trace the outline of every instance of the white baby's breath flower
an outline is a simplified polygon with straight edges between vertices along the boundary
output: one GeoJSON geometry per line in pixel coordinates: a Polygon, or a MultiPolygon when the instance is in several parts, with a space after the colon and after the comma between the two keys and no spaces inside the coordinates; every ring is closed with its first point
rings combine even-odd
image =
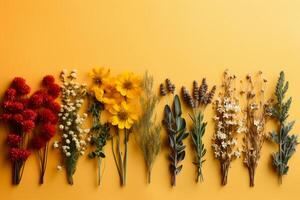
{"type": "Polygon", "coordinates": [[[57,165],[56,169],[59,171],[62,170],[62,166],[61,165],[57,165]]]}
{"type": "Polygon", "coordinates": [[[54,149],[55,148],[58,148],[59,146],[58,140],[57,142],[56,140],[53,144],[54,149]]]}

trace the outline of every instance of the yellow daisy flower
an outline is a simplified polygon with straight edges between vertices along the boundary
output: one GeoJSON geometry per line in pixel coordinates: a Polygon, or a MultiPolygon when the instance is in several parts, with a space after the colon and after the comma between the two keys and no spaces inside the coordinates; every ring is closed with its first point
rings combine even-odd
{"type": "Polygon", "coordinates": [[[94,68],[92,71],[89,75],[91,76],[93,80],[93,84],[99,87],[103,87],[102,86],[106,81],[110,74],[110,70],[108,69],[106,69],[102,67],[98,68],[94,68]]]}
{"type": "Polygon", "coordinates": [[[141,79],[137,76],[132,73],[124,73],[117,78],[116,83],[116,88],[121,94],[121,95],[131,99],[135,98],[140,92],[140,87],[141,79]]]}
{"type": "Polygon", "coordinates": [[[109,111],[111,114],[110,121],[112,125],[117,126],[118,126],[119,129],[125,129],[123,128],[130,129],[134,123],[138,118],[138,116],[134,108],[124,101],[122,103],[118,105],[118,104],[113,105],[109,111]]]}
{"type": "Polygon", "coordinates": [[[109,78],[111,79],[105,79],[107,80],[103,83],[101,87],[95,86],[91,89],[94,93],[95,96],[98,101],[110,107],[110,105],[117,104],[121,103],[124,99],[124,97],[116,90],[116,86],[115,82],[113,78],[109,78]]]}
{"type": "Polygon", "coordinates": [[[102,99],[103,103],[112,105],[113,104],[120,104],[124,99],[122,95],[117,91],[116,86],[115,79],[112,78],[104,84],[104,91],[102,99]]]}

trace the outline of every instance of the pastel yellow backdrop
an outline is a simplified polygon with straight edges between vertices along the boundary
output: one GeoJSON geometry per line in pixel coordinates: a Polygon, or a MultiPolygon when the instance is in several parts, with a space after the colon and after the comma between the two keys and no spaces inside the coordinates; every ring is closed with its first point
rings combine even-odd
{"type": "MultiPolygon", "coordinates": [[[[24,76],[35,90],[44,74],[58,74],[61,68],[78,68],[82,81],[88,81],[87,73],[94,66],[109,66],[114,74],[127,70],[133,71],[142,75],[148,69],[155,77],[156,85],[168,77],[175,81],[178,87],[184,85],[191,86],[193,80],[207,77],[209,84],[220,84],[222,71],[227,67],[241,78],[248,72],[254,73],[261,69],[270,81],[268,93],[273,89],[280,70],[285,70],[291,86],[289,94],[293,96],[293,102],[290,119],[298,119],[294,132],[300,131],[300,94],[298,90],[299,85],[300,47],[300,2],[296,0],[254,0],[250,1],[232,0],[125,0],[53,0],[49,1],[33,0],[20,1],[14,0],[0,0],[0,93],[2,94],[14,76],[24,76]]],[[[214,160],[210,146],[213,132],[212,111],[209,107],[206,117],[209,124],[204,140],[208,149],[207,160],[204,165],[205,183],[195,184],[195,169],[192,164],[193,156],[189,144],[183,170],[178,177],[176,188],[171,188],[166,157],[167,153],[165,148],[158,158],[153,170],[152,184],[147,186],[143,159],[132,136],[130,143],[128,169],[128,182],[126,188],[120,188],[118,176],[111,154],[109,142],[107,150],[108,155],[105,161],[105,172],[103,178],[103,186],[96,188],[95,164],[83,156],[78,165],[74,186],[67,185],[64,172],[56,172],[59,156],[57,152],[50,151],[46,180],[43,186],[38,186],[38,171],[36,159],[33,155],[27,163],[22,182],[18,187],[11,186],[10,166],[5,157],[6,150],[5,141],[6,133],[1,128],[0,141],[0,195],[2,199],[10,200],[23,199],[124,199],[246,199],[298,199],[300,182],[300,148],[291,161],[289,174],[284,179],[282,187],[278,185],[277,178],[270,165],[270,154],[277,148],[269,143],[264,144],[262,158],[257,171],[255,188],[249,188],[248,173],[241,160],[234,161],[230,170],[228,186],[221,187],[218,161],[214,160]]],[[[159,109],[158,116],[162,115],[159,109]]],[[[269,130],[275,127],[270,126],[269,130]]]]}

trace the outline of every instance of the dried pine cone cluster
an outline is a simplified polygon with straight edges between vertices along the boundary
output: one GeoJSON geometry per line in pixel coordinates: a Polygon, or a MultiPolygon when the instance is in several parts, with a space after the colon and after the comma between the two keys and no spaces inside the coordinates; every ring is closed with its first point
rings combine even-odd
{"type": "Polygon", "coordinates": [[[216,87],[215,84],[209,92],[208,91],[208,86],[205,78],[203,78],[200,87],[199,86],[197,81],[194,81],[193,84],[193,91],[192,96],[189,92],[186,87],[183,86],[182,89],[182,93],[184,100],[191,108],[195,108],[199,106],[205,106],[211,103],[216,91],[216,87]]]}
{"type": "Polygon", "coordinates": [[[171,79],[166,79],[165,84],[165,86],[162,82],[160,85],[160,95],[163,96],[167,95],[167,93],[169,93],[174,94],[175,90],[175,84],[174,84],[169,80],[171,79]]]}

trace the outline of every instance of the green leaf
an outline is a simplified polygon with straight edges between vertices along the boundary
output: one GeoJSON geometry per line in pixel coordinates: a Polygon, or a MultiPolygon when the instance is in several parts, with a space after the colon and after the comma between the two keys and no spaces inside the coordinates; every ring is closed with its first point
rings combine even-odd
{"type": "Polygon", "coordinates": [[[180,100],[178,95],[175,95],[174,100],[173,106],[174,108],[174,113],[176,117],[181,116],[182,113],[180,100]]]}

